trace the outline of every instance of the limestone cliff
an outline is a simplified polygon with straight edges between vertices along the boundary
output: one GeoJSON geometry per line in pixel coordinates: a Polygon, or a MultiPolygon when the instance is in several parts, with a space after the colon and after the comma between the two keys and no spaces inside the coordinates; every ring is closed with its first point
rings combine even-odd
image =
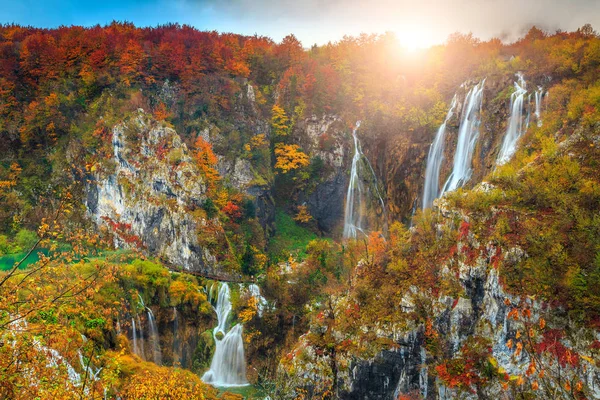
{"type": "Polygon", "coordinates": [[[173,129],[156,121],[141,109],[134,115],[113,128],[112,144],[114,149],[113,161],[114,171],[95,173],[87,189],[86,205],[90,215],[99,226],[104,226],[114,234],[114,240],[117,247],[136,247],[164,260],[175,267],[188,271],[212,274],[220,272],[214,256],[206,249],[199,246],[197,238],[207,220],[195,220],[191,213],[204,204],[206,190],[199,172],[191,160],[187,147],[173,129]]]}

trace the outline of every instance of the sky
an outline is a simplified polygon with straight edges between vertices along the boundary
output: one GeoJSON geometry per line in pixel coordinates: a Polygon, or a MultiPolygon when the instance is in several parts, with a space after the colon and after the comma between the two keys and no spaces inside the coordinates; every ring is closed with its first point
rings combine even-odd
{"type": "Polygon", "coordinates": [[[132,22],[138,26],[152,26],[172,22],[191,25],[201,30],[213,30],[251,35],[257,34],[271,37],[278,42],[291,32],[307,47],[341,39],[345,35],[358,35],[362,33],[382,33],[392,30],[405,46],[414,48],[443,43],[452,32],[470,33],[483,40],[495,37],[508,41],[521,37],[533,24],[552,32],[558,29],[573,30],[589,22],[600,32],[600,0],[281,0],[277,1],[255,0],[7,0],[0,0],[0,23],[14,23],[44,27],[54,27],[62,25],[103,25],[115,20],[132,22]]]}

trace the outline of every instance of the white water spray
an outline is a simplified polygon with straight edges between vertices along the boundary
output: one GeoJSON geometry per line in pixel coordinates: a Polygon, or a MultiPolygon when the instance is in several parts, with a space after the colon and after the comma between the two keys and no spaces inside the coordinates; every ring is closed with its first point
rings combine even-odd
{"type": "Polygon", "coordinates": [[[504,138],[497,160],[497,164],[501,165],[509,161],[516,151],[518,141],[525,131],[528,125],[523,120],[524,99],[527,92],[526,87],[526,83],[522,74],[518,73],[517,76],[518,80],[514,83],[515,89],[511,96],[510,106],[511,110],[507,128],[504,138]]]}
{"type": "Polygon", "coordinates": [[[243,328],[241,324],[237,324],[226,333],[227,321],[232,308],[230,297],[230,289],[227,283],[219,283],[217,302],[215,309],[217,315],[218,321],[217,327],[214,328],[213,335],[216,346],[210,368],[202,377],[203,382],[218,386],[244,386],[248,384],[246,377],[246,366],[242,336],[243,328]],[[220,339],[218,337],[222,335],[225,335],[220,339]]]}
{"type": "Polygon", "coordinates": [[[441,166],[444,159],[444,151],[446,127],[449,120],[453,117],[457,102],[457,96],[455,95],[452,100],[448,112],[444,121],[438,130],[429,151],[426,167],[425,180],[423,192],[423,209],[429,208],[433,205],[433,201],[440,195],[439,178],[441,166]]]}
{"type": "Polygon", "coordinates": [[[368,159],[364,155],[359,141],[357,135],[357,131],[362,123],[359,120],[352,132],[355,150],[352,162],[350,177],[346,199],[343,236],[346,238],[356,238],[359,232],[367,236],[364,224],[364,218],[366,214],[367,203],[365,200],[365,191],[363,179],[366,174],[372,177],[375,187],[375,191],[382,208],[382,212],[385,213],[385,205],[381,195],[377,186],[377,179],[373,169],[368,159]],[[368,168],[365,172],[365,163],[368,168]],[[364,160],[364,164],[360,162],[364,160]]]}
{"type": "Polygon", "coordinates": [[[470,179],[472,172],[472,160],[475,147],[479,137],[480,115],[485,79],[473,87],[467,94],[465,101],[465,107],[463,111],[458,137],[457,147],[454,156],[452,171],[439,196],[447,192],[453,191],[462,186],[470,179]]]}

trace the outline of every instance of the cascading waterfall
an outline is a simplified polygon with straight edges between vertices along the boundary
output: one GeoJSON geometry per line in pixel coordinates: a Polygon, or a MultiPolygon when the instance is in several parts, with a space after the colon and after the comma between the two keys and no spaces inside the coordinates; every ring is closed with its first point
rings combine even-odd
{"type": "Polygon", "coordinates": [[[511,110],[507,128],[504,138],[497,160],[497,164],[501,165],[509,161],[516,151],[518,141],[525,131],[527,127],[527,123],[523,119],[524,99],[527,92],[526,87],[526,83],[522,74],[518,73],[517,76],[518,80],[514,83],[515,89],[511,96],[510,106],[511,110]]]}
{"type": "Polygon", "coordinates": [[[373,169],[369,161],[364,155],[359,141],[357,136],[357,132],[362,122],[358,120],[352,132],[355,150],[352,162],[350,177],[346,199],[343,236],[346,238],[356,238],[359,232],[366,235],[363,218],[366,214],[366,210],[367,204],[365,200],[365,192],[362,178],[366,173],[372,176],[375,186],[375,191],[382,208],[382,212],[385,213],[385,204],[377,186],[377,179],[373,169]],[[367,172],[363,171],[366,167],[361,163],[362,159],[368,168],[367,172]]]}
{"type": "Polygon", "coordinates": [[[426,167],[425,180],[423,194],[423,209],[429,208],[433,205],[433,201],[440,195],[439,181],[439,176],[442,163],[444,159],[444,151],[446,127],[449,120],[453,117],[455,109],[457,105],[457,96],[455,95],[452,100],[448,112],[444,121],[438,130],[429,151],[426,167]]]}
{"type": "Polygon", "coordinates": [[[218,288],[217,303],[215,307],[215,311],[217,315],[218,322],[213,331],[213,335],[216,346],[210,368],[202,377],[203,382],[218,386],[244,386],[248,384],[246,377],[246,364],[242,336],[243,328],[241,324],[235,325],[226,333],[228,318],[232,308],[230,297],[230,289],[227,283],[220,283],[218,288]]]}
{"type": "Polygon", "coordinates": [[[538,88],[535,92],[534,97],[535,95],[535,114],[537,122],[537,126],[540,127],[542,126],[541,111],[541,105],[544,93],[543,92],[543,88],[539,85],[538,88]]]}
{"type": "Polygon", "coordinates": [[[158,331],[153,313],[150,308],[146,307],[148,317],[148,321],[150,330],[150,334],[149,336],[152,342],[153,361],[158,365],[162,365],[162,355],[161,351],[158,331]]]}
{"type": "Polygon", "coordinates": [[[480,83],[471,88],[467,94],[465,101],[465,107],[462,113],[462,117],[459,129],[457,147],[454,155],[452,171],[441,192],[440,196],[445,193],[455,190],[463,185],[470,179],[472,172],[472,160],[475,147],[479,136],[480,116],[485,78],[480,83]]]}

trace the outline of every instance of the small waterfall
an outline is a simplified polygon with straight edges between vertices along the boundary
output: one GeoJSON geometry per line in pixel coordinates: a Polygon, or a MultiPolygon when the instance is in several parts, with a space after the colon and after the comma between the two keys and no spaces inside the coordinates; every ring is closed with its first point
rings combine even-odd
{"type": "Polygon", "coordinates": [[[262,296],[259,285],[254,284],[250,284],[248,287],[248,291],[250,292],[251,296],[255,298],[257,301],[257,312],[259,317],[262,317],[264,310],[267,305],[268,304],[266,299],[262,296]]]}
{"type": "MultiPolygon", "coordinates": [[[[91,360],[85,360],[85,359],[81,350],[78,350],[78,355],[80,364],[83,371],[86,372],[87,370],[87,375],[91,381],[99,381],[99,375],[103,368],[96,368],[91,364],[91,360]]],[[[86,394],[89,389],[86,386],[86,394]]]]}
{"type": "Polygon", "coordinates": [[[362,122],[358,121],[352,132],[355,150],[352,162],[350,177],[346,199],[343,238],[356,238],[359,232],[366,235],[364,223],[363,219],[366,215],[367,203],[365,200],[365,191],[363,179],[365,178],[365,173],[373,179],[376,194],[381,205],[383,214],[385,214],[385,205],[381,195],[377,186],[377,179],[373,169],[369,161],[364,155],[359,141],[357,136],[357,132],[362,122]],[[368,167],[368,171],[362,171],[366,169],[364,164],[368,167]]]}
{"type": "Polygon", "coordinates": [[[501,165],[509,161],[516,151],[518,141],[525,131],[527,127],[523,120],[524,97],[527,92],[526,87],[526,83],[522,74],[520,72],[517,76],[518,80],[514,84],[515,90],[511,95],[510,106],[511,110],[507,128],[501,148],[497,160],[497,164],[501,165]]]}
{"type": "Polygon", "coordinates": [[[442,190],[441,195],[461,187],[470,179],[472,172],[472,160],[475,147],[479,136],[480,116],[485,78],[480,83],[471,88],[467,94],[465,101],[465,107],[462,113],[462,117],[459,129],[457,147],[454,155],[452,171],[442,190]]]}
{"type": "Polygon", "coordinates": [[[430,148],[427,160],[424,186],[423,193],[423,209],[429,208],[433,205],[433,201],[440,195],[439,182],[439,176],[442,163],[444,159],[444,151],[446,127],[449,120],[453,117],[457,102],[457,96],[455,95],[452,100],[448,112],[444,121],[438,130],[434,140],[430,148]]]}
{"type": "Polygon", "coordinates": [[[137,326],[139,334],[139,346],[138,350],[140,351],[140,357],[145,360],[146,359],[145,354],[145,350],[143,332],[143,328],[138,314],[136,317],[137,322],[137,326]]]}
{"type": "Polygon", "coordinates": [[[420,391],[422,398],[426,399],[428,394],[428,378],[427,357],[425,347],[421,346],[420,353],[421,363],[419,375],[419,385],[420,391]]]}
{"type": "Polygon", "coordinates": [[[173,345],[172,349],[173,355],[173,360],[174,362],[178,360],[178,350],[180,349],[178,337],[179,319],[177,309],[176,307],[173,307],[173,345]]]}
{"type": "Polygon", "coordinates": [[[535,114],[537,122],[537,126],[540,127],[542,126],[541,111],[541,105],[544,94],[543,92],[543,88],[539,85],[538,88],[535,92],[534,97],[535,95],[535,114]]]}
{"type": "Polygon", "coordinates": [[[525,130],[526,132],[529,127],[531,116],[531,97],[532,97],[531,93],[530,93],[527,98],[526,113],[525,125],[524,132],[525,130]]]}
{"type": "Polygon", "coordinates": [[[227,321],[232,308],[230,297],[230,289],[227,283],[221,283],[218,288],[217,303],[215,309],[218,320],[217,326],[213,329],[213,335],[216,346],[210,368],[201,378],[205,382],[217,386],[243,386],[248,384],[246,377],[246,366],[242,336],[243,328],[241,324],[237,324],[226,333],[227,321]],[[220,340],[219,335],[224,335],[220,340]]]}
{"type": "Polygon", "coordinates": [[[45,346],[40,343],[37,338],[34,340],[34,344],[37,349],[44,352],[48,358],[47,367],[54,368],[58,368],[61,364],[66,368],[69,381],[75,386],[81,386],[82,384],[81,374],[79,374],[67,360],[56,350],[45,346]]]}
{"type": "Polygon", "coordinates": [[[148,317],[148,321],[150,330],[150,334],[149,336],[152,342],[153,361],[158,365],[162,365],[162,356],[161,351],[158,331],[153,313],[150,308],[146,307],[148,317]]]}
{"type": "Polygon", "coordinates": [[[131,320],[133,339],[133,353],[139,356],[142,357],[144,356],[140,353],[140,348],[138,342],[137,330],[135,320],[132,316],[131,320]]]}

